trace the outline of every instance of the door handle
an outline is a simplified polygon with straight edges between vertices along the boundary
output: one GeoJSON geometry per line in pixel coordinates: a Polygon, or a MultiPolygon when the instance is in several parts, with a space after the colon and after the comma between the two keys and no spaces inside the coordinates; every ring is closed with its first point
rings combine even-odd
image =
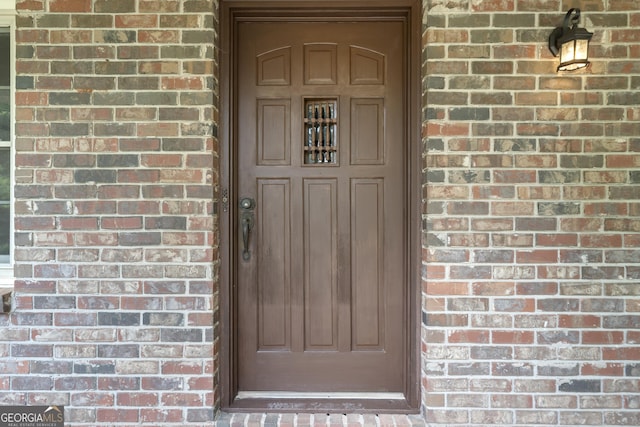
{"type": "Polygon", "coordinates": [[[255,207],[255,201],[252,199],[247,197],[241,199],[239,204],[240,206],[240,222],[242,229],[243,250],[242,257],[244,261],[248,261],[251,256],[249,249],[250,234],[254,226],[254,215],[253,211],[255,207]]]}

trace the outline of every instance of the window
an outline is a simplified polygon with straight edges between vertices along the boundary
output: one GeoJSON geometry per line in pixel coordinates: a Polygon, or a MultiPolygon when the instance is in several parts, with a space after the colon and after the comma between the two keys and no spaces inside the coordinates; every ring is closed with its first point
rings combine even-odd
{"type": "Polygon", "coordinates": [[[304,160],[304,164],[337,164],[337,157],[338,151],[336,135],[337,133],[337,110],[338,98],[331,99],[321,99],[305,100],[305,117],[304,121],[305,133],[304,149],[305,153],[304,160]]]}
{"type": "MultiPolygon", "coordinates": [[[[7,7],[8,3],[4,0],[0,0],[0,294],[5,302],[5,297],[13,288],[13,259],[12,255],[13,239],[12,198],[13,178],[13,155],[14,103],[14,42],[13,38],[14,22],[14,10],[7,7]]],[[[0,306],[0,312],[4,311],[4,307],[0,306]]],[[[15,3],[10,7],[15,8],[15,3]]]]}

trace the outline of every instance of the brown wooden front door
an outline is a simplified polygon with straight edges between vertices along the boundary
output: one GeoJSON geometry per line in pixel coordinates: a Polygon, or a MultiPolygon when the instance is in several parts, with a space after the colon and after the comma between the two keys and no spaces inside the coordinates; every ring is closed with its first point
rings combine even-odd
{"type": "Polygon", "coordinates": [[[337,399],[352,395],[394,399],[407,389],[409,332],[416,327],[407,324],[408,262],[406,91],[405,27],[401,21],[349,22],[265,22],[250,20],[239,24],[235,33],[237,50],[235,97],[237,164],[235,239],[235,346],[236,385],[238,398],[319,397],[318,393],[337,399]]]}

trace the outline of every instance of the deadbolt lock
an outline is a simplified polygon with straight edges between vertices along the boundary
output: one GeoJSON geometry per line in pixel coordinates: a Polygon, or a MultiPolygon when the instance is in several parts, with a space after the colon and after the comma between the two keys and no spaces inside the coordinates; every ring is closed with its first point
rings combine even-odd
{"type": "Polygon", "coordinates": [[[251,198],[245,197],[240,200],[240,207],[245,210],[250,210],[254,208],[255,206],[255,201],[251,198]]]}

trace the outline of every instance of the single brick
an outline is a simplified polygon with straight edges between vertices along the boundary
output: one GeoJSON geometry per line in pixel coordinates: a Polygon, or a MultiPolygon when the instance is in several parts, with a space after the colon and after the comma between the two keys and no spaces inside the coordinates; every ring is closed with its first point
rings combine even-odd
{"type": "Polygon", "coordinates": [[[571,380],[567,382],[559,382],[558,387],[558,391],[561,392],[586,393],[597,393],[601,392],[602,387],[601,380],[596,379],[592,380],[571,380]]]}
{"type": "Polygon", "coordinates": [[[101,325],[128,326],[140,326],[140,314],[136,313],[116,312],[98,312],[98,324],[101,325]]]}

